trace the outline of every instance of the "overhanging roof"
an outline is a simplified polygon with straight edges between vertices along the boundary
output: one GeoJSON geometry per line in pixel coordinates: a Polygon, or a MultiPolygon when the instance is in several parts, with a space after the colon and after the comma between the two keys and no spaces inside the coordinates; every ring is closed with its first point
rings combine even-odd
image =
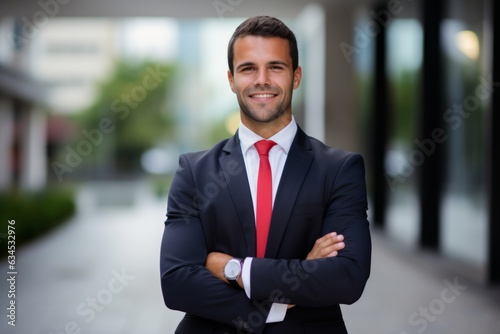
{"type": "Polygon", "coordinates": [[[0,94],[14,97],[21,100],[32,102],[43,102],[43,88],[31,78],[20,72],[4,66],[0,64],[0,94]]]}
{"type": "Polygon", "coordinates": [[[48,17],[127,17],[131,16],[138,17],[145,16],[187,18],[230,17],[246,17],[256,15],[270,15],[280,17],[296,17],[305,6],[316,3],[326,6],[338,5],[344,3],[371,3],[373,0],[318,0],[314,1],[300,0],[144,0],[140,1],[134,0],[43,0],[39,1],[31,0],[23,0],[9,1],[5,0],[0,2],[0,16],[10,16],[25,17],[32,21],[37,14],[42,20],[44,14],[48,17]]]}

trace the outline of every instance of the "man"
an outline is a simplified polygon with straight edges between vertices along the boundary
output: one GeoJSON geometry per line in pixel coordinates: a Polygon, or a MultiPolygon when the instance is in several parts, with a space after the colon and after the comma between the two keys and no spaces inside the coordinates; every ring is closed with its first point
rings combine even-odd
{"type": "Polygon", "coordinates": [[[359,155],[328,147],[305,134],[296,123],[292,115],[291,104],[293,90],[299,87],[302,75],[295,36],[282,22],[275,18],[261,16],[248,19],[235,30],[228,47],[229,82],[240,106],[241,123],[237,133],[207,151],[182,155],[179,160],[179,166],[171,186],[161,252],[161,283],[166,306],[187,313],[175,332],[180,334],[227,333],[315,333],[347,333],[338,304],[350,304],[359,299],[369,276],[371,251],[363,161],[359,155]]]}

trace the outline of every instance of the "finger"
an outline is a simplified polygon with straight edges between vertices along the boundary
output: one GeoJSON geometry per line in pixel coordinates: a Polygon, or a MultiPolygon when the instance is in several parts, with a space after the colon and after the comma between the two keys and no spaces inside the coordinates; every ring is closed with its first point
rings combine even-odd
{"type": "Polygon", "coordinates": [[[338,252],[337,251],[333,251],[333,252],[327,255],[326,257],[334,257],[338,255],[338,252]]]}
{"type": "Polygon", "coordinates": [[[317,256],[318,258],[329,257],[338,255],[338,252],[345,248],[345,243],[343,242],[338,242],[336,243],[331,245],[327,247],[325,247],[319,250],[317,256]]]}
{"type": "Polygon", "coordinates": [[[321,248],[314,254],[314,258],[322,258],[326,257],[331,253],[337,251],[336,246],[334,245],[329,245],[331,246],[321,248]]]}
{"type": "Polygon", "coordinates": [[[337,237],[338,237],[336,232],[335,232],[324,235],[323,237],[322,237],[316,240],[315,244],[315,248],[316,246],[321,248],[326,247],[336,242],[337,242],[337,237]]]}
{"type": "Polygon", "coordinates": [[[332,239],[336,237],[336,233],[335,232],[333,233],[324,235],[323,237],[317,239],[315,243],[317,245],[321,245],[326,243],[330,243],[332,239]]]}
{"type": "Polygon", "coordinates": [[[339,242],[334,245],[334,246],[337,251],[341,250],[345,248],[345,243],[343,242],[339,242]]]}
{"type": "Polygon", "coordinates": [[[322,243],[327,243],[325,242],[331,243],[335,243],[340,242],[344,240],[344,235],[340,234],[335,233],[337,232],[333,232],[328,234],[327,234],[323,237],[320,239],[322,243]]]}
{"type": "Polygon", "coordinates": [[[337,252],[344,248],[345,244],[343,243],[344,237],[343,235],[339,235],[335,232],[331,232],[316,240],[312,250],[308,255],[306,259],[314,259],[323,258],[329,256],[332,252],[337,251],[337,252]]]}

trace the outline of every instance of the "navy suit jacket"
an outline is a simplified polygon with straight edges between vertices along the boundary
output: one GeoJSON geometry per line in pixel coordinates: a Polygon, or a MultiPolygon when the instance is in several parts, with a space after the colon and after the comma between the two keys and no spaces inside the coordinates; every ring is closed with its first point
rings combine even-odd
{"type": "Polygon", "coordinates": [[[256,236],[254,212],[250,190],[239,140],[237,135],[218,143],[211,150],[182,155],[169,193],[167,215],[161,249],[160,267],[163,296],[167,307],[187,313],[175,332],[180,334],[229,333],[347,333],[338,304],[349,304],[359,300],[370,272],[371,250],[363,160],[360,155],[329,147],[317,140],[308,136],[299,128],[289,152],[275,199],[265,258],[254,258],[251,267],[251,299],[246,297],[244,290],[235,288],[216,278],[204,267],[208,252],[219,251],[239,258],[256,257],[256,236]],[[305,260],[315,240],[329,232],[344,234],[346,247],[335,257],[315,260],[305,260]],[[283,322],[265,324],[272,302],[295,304],[287,313],[283,322]]]}

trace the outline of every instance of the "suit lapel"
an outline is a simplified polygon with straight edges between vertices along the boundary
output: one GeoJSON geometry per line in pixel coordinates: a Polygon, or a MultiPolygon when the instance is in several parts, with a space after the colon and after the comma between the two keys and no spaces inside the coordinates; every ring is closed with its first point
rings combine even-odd
{"type": "Polygon", "coordinates": [[[289,152],[274,202],[273,211],[268,239],[268,243],[266,247],[266,257],[274,258],[277,254],[287,225],[289,221],[293,207],[313,159],[313,155],[306,135],[299,127],[289,152]]]}
{"type": "Polygon", "coordinates": [[[255,219],[253,205],[245,165],[242,154],[238,135],[236,134],[228,140],[219,159],[220,164],[230,193],[231,198],[245,236],[248,256],[256,256],[256,238],[255,219]]]}

